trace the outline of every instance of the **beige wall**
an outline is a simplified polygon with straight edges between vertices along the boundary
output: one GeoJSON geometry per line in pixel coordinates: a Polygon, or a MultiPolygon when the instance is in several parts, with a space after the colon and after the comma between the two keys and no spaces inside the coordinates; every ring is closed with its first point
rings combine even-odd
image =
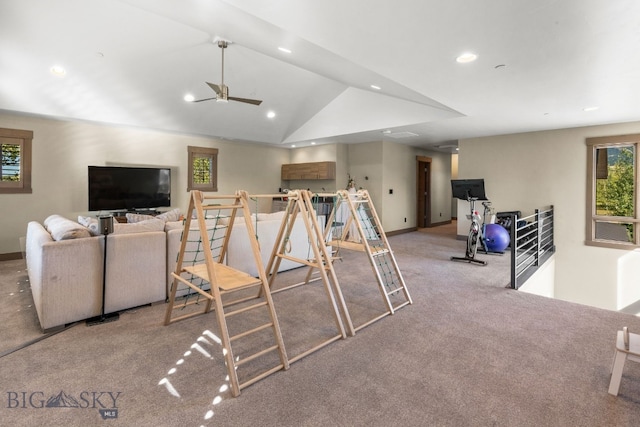
{"type": "MultiPolygon", "coordinates": [[[[432,217],[434,222],[450,220],[450,188],[451,160],[448,154],[431,152],[400,144],[379,141],[359,144],[332,144],[293,149],[175,134],[73,121],[55,120],[0,112],[0,127],[33,130],[33,194],[0,195],[0,215],[4,223],[0,231],[0,254],[20,252],[20,238],[24,236],[28,220],[42,221],[54,212],[72,218],[87,214],[87,165],[125,165],[170,167],[172,171],[172,206],[185,210],[188,203],[186,167],[188,145],[219,148],[218,172],[219,194],[231,194],[238,189],[244,189],[254,194],[270,194],[288,186],[331,192],[346,187],[349,173],[356,181],[357,185],[369,191],[386,233],[416,227],[416,155],[432,157],[432,217]],[[298,163],[313,161],[336,161],[336,180],[282,182],[281,177],[281,164],[298,163]],[[388,194],[389,188],[394,190],[393,195],[388,194]]],[[[261,212],[269,207],[260,205],[261,212]]]]}
{"type": "MultiPolygon", "coordinates": [[[[621,309],[634,303],[639,295],[631,290],[637,288],[637,277],[633,278],[623,267],[629,265],[628,260],[633,257],[640,258],[637,252],[585,246],[586,173],[587,167],[585,138],[590,137],[640,133],[640,122],[568,129],[460,140],[459,145],[459,178],[484,178],[487,194],[497,211],[521,210],[524,216],[533,213],[534,209],[554,204],[555,212],[555,241],[557,249],[555,260],[555,287],[552,294],[557,298],[609,309],[621,309]]],[[[468,210],[467,202],[458,204],[458,235],[466,235],[469,223],[460,215],[468,210]]]]}
{"type": "Polygon", "coordinates": [[[73,218],[79,215],[87,215],[87,165],[127,165],[172,167],[172,206],[186,210],[188,204],[187,181],[187,145],[219,148],[218,168],[219,194],[231,194],[238,189],[244,189],[254,194],[275,193],[280,185],[280,170],[282,163],[289,163],[289,149],[236,142],[220,141],[212,139],[85,123],[46,119],[10,114],[0,114],[0,127],[33,130],[33,153],[32,194],[19,194],[0,195],[0,216],[2,223],[0,230],[0,254],[20,252],[19,238],[25,235],[27,223],[31,220],[41,221],[51,214],[56,213],[73,218]]]}

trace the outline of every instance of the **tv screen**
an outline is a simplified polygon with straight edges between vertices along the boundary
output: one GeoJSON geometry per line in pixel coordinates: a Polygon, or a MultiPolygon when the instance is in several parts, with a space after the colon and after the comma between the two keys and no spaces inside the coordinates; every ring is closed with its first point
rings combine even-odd
{"type": "Polygon", "coordinates": [[[169,207],[171,203],[171,172],[169,168],[118,167],[106,166],[88,166],[88,211],[147,209],[161,207],[169,207]]]}
{"type": "Polygon", "coordinates": [[[463,200],[467,200],[471,198],[478,200],[487,200],[485,193],[484,180],[482,179],[462,179],[458,180],[451,180],[452,192],[453,197],[463,200]]]}

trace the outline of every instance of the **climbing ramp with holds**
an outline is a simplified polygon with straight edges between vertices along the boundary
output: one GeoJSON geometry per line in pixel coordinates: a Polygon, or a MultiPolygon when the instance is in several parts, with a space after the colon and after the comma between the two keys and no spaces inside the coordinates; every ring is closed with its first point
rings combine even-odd
{"type": "MultiPolygon", "coordinates": [[[[412,304],[412,300],[394,255],[385,234],[381,223],[369,194],[366,190],[360,190],[355,193],[350,193],[344,189],[334,195],[334,207],[327,222],[324,237],[327,245],[332,247],[334,258],[340,258],[341,251],[355,251],[364,253],[371,267],[373,275],[385,307],[384,311],[373,318],[354,327],[354,332],[359,330],[407,305],[412,304]]],[[[345,316],[350,316],[345,308],[345,316]]],[[[349,318],[348,323],[353,324],[349,318]]]]}
{"type": "Polygon", "coordinates": [[[251,223],[248,194],[242,190],[231,196],[207,195],[199,191],[192,191],[186,218],[176,268],[172,275],[174,282],[172,286],[165,316],[165,325],[194,316],[210,312],[214,307],[233,396],[238,396],[243,388],[277,371],[289,368],[289,363],[258,245],[255,232],[251,223]],[[248,240],[258,274],[258,278],[225,265],[224,261],[234,223],[238,214],[244,218],[248,240]],[[202,253],[202,257],[191,257],[203,261],[184,263],[189,243],[202,253]],[[177,304],[176,294],[180,284],[190,291],[181,303],[177,304]],[[223,297],[237,292],[245,293],[244,297],[223,303],[223,297]],[[199,237],[196,242],[190,241],[193,236],[191,225],[192,218],[196,220],[199,237]],[[200,306],[200,310],[178,315],[175,314],[193,306],[200,306]],[[247,375],[240,380],[239,371],[247,363],[247,375]],[[215,220],[208,225],[206,219],[210,212],[215,220]],[[246,329],[240,330],[232,324],[235,320],[246,329]],[[197,295],[196,300],[188,301],[191,294],[197,295]],[[253,363],[259,359],[267,360],[261,364],[253,363]],[[247,297],[245,292],[252,292],[251,296],[247,297]],[[237,355],[234,348],[240,349],[237,355]],[[246,330],[247,323],[252,325],[246,330]],[[204,284],[209,284],[206,291],[204,284]],[[263,369],[265,363],[269,366],[263,369]],[[223,217],[222,212],[228,213],[223,217]]]}

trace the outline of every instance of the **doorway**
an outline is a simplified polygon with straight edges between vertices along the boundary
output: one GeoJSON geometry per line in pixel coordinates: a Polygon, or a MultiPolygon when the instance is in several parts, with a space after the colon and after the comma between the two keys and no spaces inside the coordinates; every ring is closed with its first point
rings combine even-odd
{"type": "Polygon", "coordinates": [[[430,227],[432,223],[431,220],[431,167],[432,157],[416,156],[417,164],[417,219],[416,223],[418,228],[423,228],[430,227]]]}

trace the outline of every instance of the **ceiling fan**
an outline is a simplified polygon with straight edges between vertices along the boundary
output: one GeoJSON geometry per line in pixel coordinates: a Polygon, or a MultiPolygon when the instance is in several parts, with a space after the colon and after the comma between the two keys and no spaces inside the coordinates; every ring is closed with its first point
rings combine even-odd
{"type": "Polygon", "coordinates": [[[263,102],[260,100],[246,98],[242,98],[229,96],[229,92],[228,87],[224,83],[224,51],[228,46],[228,42],[225,40],[218,40],[218,47],[220,47],[222,51],[222,75],[220,85],[208,82],[204,82],[212,89],[213,89],[217,96],[215,97],[196,100],[192,102],[200,102],[212,100],[216,100],[216,102],[221,102],[225,103],[231,100],[255,105],[259,105],[263,102]]]}

